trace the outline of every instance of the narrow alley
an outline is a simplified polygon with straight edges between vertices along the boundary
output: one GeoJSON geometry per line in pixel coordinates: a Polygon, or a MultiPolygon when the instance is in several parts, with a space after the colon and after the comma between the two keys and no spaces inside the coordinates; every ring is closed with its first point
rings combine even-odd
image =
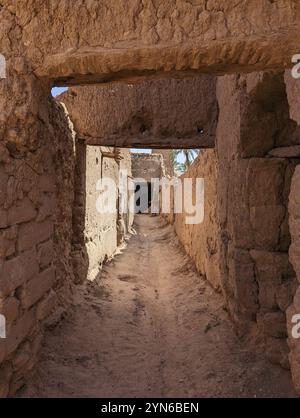
{"type": "Polygon", "coordinates": [[[196,271],[192,263],[179,244],[171,226],[164,223],[161,218],[137,214],[134,226],[136,233],[130,240],[126,249],[105,266],[95,281],[76,287],[73,307],[66,318],[46,334],[34,380],[17,396],[22,397],[227,397],[295,397],[289,372],[267,362],[263,354],[255,353],[254,349],[242,344],[236,337],[224,308],[222,299],[196,271]]]}

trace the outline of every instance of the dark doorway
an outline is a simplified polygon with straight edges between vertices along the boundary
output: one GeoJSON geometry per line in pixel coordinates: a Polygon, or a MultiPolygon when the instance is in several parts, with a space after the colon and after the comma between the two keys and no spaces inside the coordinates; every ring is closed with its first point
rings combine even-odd
{"type": "Polygon", "coordinates": [[[135,213],[138,214],[144,213],[149,213],[150,211],[151,204],[152,200],[152,191],[151,182],[137,182],[135,185],[135,213]]]}

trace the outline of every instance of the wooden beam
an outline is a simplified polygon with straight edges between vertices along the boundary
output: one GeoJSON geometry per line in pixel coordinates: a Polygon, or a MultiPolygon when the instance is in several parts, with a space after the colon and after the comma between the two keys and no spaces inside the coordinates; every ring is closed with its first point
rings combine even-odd
{"type": "Polygon", "coordinates": [[[158,138],[151,136],[130,137],[116,135],[107,137],[93,137],[80,135],[80,139],[84,140],[87,145],[126,148],[142,148],[165,149],[195,149],[214,148],[215,144],[215,136],[203,133],[195,136],[175,138],[177,137],[158,138]]]}

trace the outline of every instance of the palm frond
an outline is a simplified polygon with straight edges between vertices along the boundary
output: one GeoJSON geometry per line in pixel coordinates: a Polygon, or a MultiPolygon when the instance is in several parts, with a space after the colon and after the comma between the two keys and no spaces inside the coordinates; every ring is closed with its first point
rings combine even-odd
{"type": "Polygon", "coordinates": [[[198,149],[176,149],[178,150],[173,150],[172,155],[173,164],[176,171],[182,173],[186,172],[190,165],[192,164],[199,154],[200,150],[198,149]],[[181,156],[183,158],[183,162],[178,161],[181,156]]]}

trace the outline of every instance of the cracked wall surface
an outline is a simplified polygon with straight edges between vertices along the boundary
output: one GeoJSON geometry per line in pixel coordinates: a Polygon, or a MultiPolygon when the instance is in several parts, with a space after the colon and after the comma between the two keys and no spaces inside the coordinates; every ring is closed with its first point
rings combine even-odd
{"type": "Polygon", "coordinates": [[[254,73],[247,76],[236,75],[220,77],[217,83],[217,93],[219,108],[219,118],[217,127],[216,150],[203,150],[184,176],[193,178],[204,177],[205,210],[203,223],[198,225],[185,225],[185,214],[172,214],[166,218],[174,224],[177,235],[187,252],[195,262],[198,271],[217,289],[222,291],[228,311],[240,337],[253,341],[264,350],[268,359],[287,369],[291,367],[295,385],[299,388],[299,347],[296,340],[290,337],[287,345],[287,337],[292,328],[291,316],[299,310],[298,283],[299,258],[298,254],[299,216],[298,198],[299,178],[299,151],[300,137],[298,124],[289,117],[298,110],[295,96],[291,99],[290,87],[286,88],[282,73],[254,73]]]}
{"type": "Polygon", "coordinates": [[[217,91],[220,109],[220,114],[217,132],[217,150],[219,158],[219,168],[218,197],[220,201],[220,213],[223,290],[228,303],[229,311],[240,335],[255,335],[263,344],[267,357],[272,361],[288,369],[289,365],[288,357],[289,351],[286,340],[290,324],[286,322],[286,311],[292,302],[297,287],[296,274],[290,262],[288,253],[291,240],[288,222],[288,201],[293,173],[299,161],[298,156],[293,152],[300,139],[298,127],[289,117],[289,109],[283,76],[269,73],[255,73],[248,76],[227,76],[219,79],[217,91]],[[230,148],[225,145],[229,135],[232,139],[230,148]]]}
{"type": "Polygon", "coordinates": [[[13,148],[1,147],[1,255],[0,308],[2,313],[6,318],[7,339],[0,339],[0,396],[4,397],[15,392],[25,384],[25,380],[34,369],[42,337],[44,326],[54,323],[69,305],[73,278],[71,262],[71,244],[73,188],[73,138],[64,109],[56,103],[49,103],[49,124],[44,126],[39,141],[35,149],[21,155],[13,148]]]}
{"type": "Polygon", "coordinates": [[[174,213],[174,209],[170,215],[164,215],[174,226],[177,236],[187,252],[195,263],[195,265],[200,274],[217,290],[221,290],[220,253],[219,245],[218,241],[219,237],[219,229],[217,199],[216,188],[217,190],[218,166],[218,162],[215,150],[201,150],[199,155],[185,174],[180,177],[183,182],[185,178],[193,178],[193,195],[195,200],[196,189],[195,184],[196,178],[204,178],[204,218],[203,222],[190,225],[186,224],[186,213],[174,213]]]}
{"type": "MultiPolygon", "coordinates": [[[[298,315],[300,311],[300,285],[299,287],[300,277],[299,237],[300,227],[300,206],[299,204],[300,200],[299,196],[300,184],[300,166],[298,165],[293,174],[288,206],[289,212],[289,224],[291,235],[291,245],[289,251],[289,257],[297,276],[297,288],[293,299],[293,303],[289,308],[287,312],[288,334],[288,340],[290,351],[289,360],[290,358],[291,367],[296,389],[300,392],[300,346],[298,341],[293,337],[291,324],[295,324],[292,321],[294,315],[298,315]]],[[[300,126],[300,91],[299,80],[296,80],[291,77],[290,72],[287,71],[285,75],[285,80],[287,88],[287,92],[290,108],[290,114],[292,119],[300,126]]],[[[294,146],[294,152],[298,153],[298,159],[300,156],[300,147],[294,146]]]]}
{"type": "Polygon", "coordinates": [[[132,173],[133,179],[139,178],[143,179],[147,182],[151,182],[151,179],[160,179],[163,174],[162,165],[163,163],[161,154],[157,153],[148,154],[138,153],[132,153],[132,173]]]}
{"type": "MultiPolygon", "coordinates": [[[[125,80],[135,84],[140,78],[171,77],[184,78],[200,71],[216,74],[252,72],[256,70],[282,69],[290,66],[292,54],[299,53],[299,34],[300,2],[292,0],[270,0],[129,1],[51,1],[34,0],[22,1],[0,0],[0,52],[7,59],[7,78],[0,81],[1,196],[0,203],[1,224],[0,251],[0,305],[8,320],[9,339],[0,341],[0,396],[11,394],[23,385],[27,375],[33,370],[41,341],[43,329],[54,309],[57,321],[70,300],[70,291],[76,269],[74,238],[71,234],[75,216],[70,209],[77,198],[76,166],[73,155],[74,144],[68,120],[62,108],[55,105],[49,96],[51,86],[71,84],[125,80]]],[[[228,76],[219,80],[217,89],[220,108],[219,124],[217,134],[217,154],[219,161],[218,195],[220,200],[220,247],[222,286],[231,315],[241,336],[253,331],[262,337],[269,358],[288,368],[287,357],[285,310],[293,298],[295,289],[295,275],[298,271],[298,197],[298,167],[293,177],[290,201],[290,226],[292,237],[291,259],[294,269],[290,265],[287,254],[290,239],[288,228],[287,203],[292,175],[298,162],[297,146],[299,142],[297,130],[287,115],[286,97],[280,79],[274,91],[274,78],[254,73],[246,79],[238,76],[228,76]]],[[[299,347],[290,337],[290,359],[295,385],[299,389],[300,372],[299,347]]],[[[297,106],[291,106],[291,117],[299,123],[297,106]]],[[[288,93],[298,100],[297,88],[288,93]]],[[[300,307],[296,296],[293,309],[300,307]]],[[[78,265],[82,268],[82,259],[78,258],[78,265]]]]}
{"type": "Polygon", "coordinates": [[[110,81],[116,79],[133,78],[137,76],[152,76],[156,73],[172,72],[183,73],[199,70],[207,72],[221,73],[250,71],[290,66],[292,55],[298,53],[298,42],[300,7],[299,2],[294,0],[241,0],[237,1],[213,0],[188,1],[182,0],[136,0],[99,1],[93,0],[88,2],[51,0],[47,2],[39,0],[17,1],[1,0],[1,16],[4,47],[2,53],[21,57],[28,62],[36,75],[73,84],[96,81],[110,81]],[[12,47],[10,40],[13,36],[18,43],[18,48],[12,47]]]}
{"type": "Polygon", "coordinates": [[[60,96],[68,108],[77,133],[90,144],[124,147],[160,148],[213,147],[214,143],[218,108],[215,93],[215,77],[207,76],[200,76],[185,80],[165,80],[147,81],[137,84],[75,87],[60,96]]]}
{"type": "Polygon", "coordinates": [[[102,151],[107,152],[108,148],[92,146],[87,146],[86,155],[86,163],[85,182],[86,194],[85,227],[84,232],[89,265],[87,279],[92,281],[96,278],[103,263],[114,256],[118,247],[123,244],[126,234],[130,233],[133,219],[128,216],[128,212],[121,214],[118,207],[119,191],[119,178],[120,170],[126,170],[126,182],[131,175],[131,160],[129,150],[121,150],[122,161],[118,162],[113,159],[105,157],[102,151]],[[103,214],[99,213],[96,206],[97,200],[101,198],[101,192],[97,183],[100,179],[105,177],[114,180],[116,185],[115,195],[113,197],[113,202],[117,212],[103,214]]]}
{"type": "MultiPolygon", "coordinates": [[[[87,280],[95,280],[104,262],[113,257],[118,247],[124,244],[125,238],[131,231],[133,216],[129,212],[121,213],[119,206],[119,179],[120,171],[126,172],[127,183],[131,177],[131,160],[129,150],[120,149],[120,161],[115,158],[114,150],[108,147],[88,146],[84,141],[77,137],[77,133],[74,130],[74,165],[72,173],[74,180],[74,199],[70,207],[72,220],[69,240],[71,251],[68,257],[72,263],[73,280],[76,284],[80,284],[87,280]],[[114,194],[112,202],[115,212],[101,213],[98,208],[99,202],[105,201],[102,196],[103,188],[100,183],[103,178],[113,179],[115,186],[114,194]]],[[[63,257],[62,262],[67,262],[63,257]]]]}
{"type": "Polygon", "coordinates": [[[31,1],[25,9],[20,2],[3,2],[15,15],[18,23],[22,28],[22,42],[27,46],[31,41],[35,48],[28,48],[28,55],[37,74],[58,78],[72,82],[77,79],[89,79],[88,74],[96,74],[101,78],[126,77],[140,73],[155,71],[191,71],[199,69],[214,71],[236,71],[254,66],[258,69],[279,66],[290,63],[291,54],[299,52],[296,39],[299,28],[300,7],[298,1],[290,0],[246,0],[242,1],[210,0],[189,1],[179,0],[149,0],[124,2],[124,0],[81,3],[81,1],[66,1],[62,3],[57,1],[43,2],[37,0],[31,1]]]}

